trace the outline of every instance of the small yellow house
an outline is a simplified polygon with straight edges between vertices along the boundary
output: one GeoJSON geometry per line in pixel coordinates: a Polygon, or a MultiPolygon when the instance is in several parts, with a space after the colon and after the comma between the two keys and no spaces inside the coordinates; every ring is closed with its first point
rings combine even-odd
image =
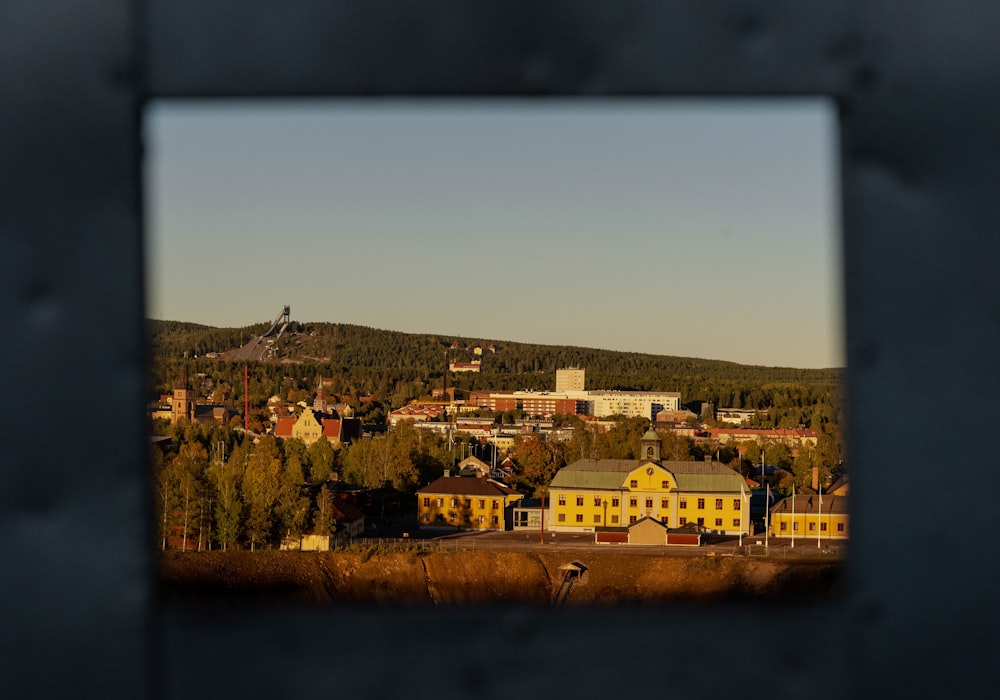
{"type": "Polygon", "coordinates": [[[423,526],[450,526],[478,530],[505,530],[512,528],[512,509],[508,507],[522,499],[523,495],[496,481],[480,477],[442,477],[417,491],[417,514],[419,523],[423,526]]]}
{"type": "Polygon", "coordinates": [[[820,494],[800,494],[781,500],[770,508],[770,536],[775,537],[798,537],[819,542],[825,539],[848,539],[849,533],[848,482],[845,477],[832,484],[828,492],[820,494]]]}

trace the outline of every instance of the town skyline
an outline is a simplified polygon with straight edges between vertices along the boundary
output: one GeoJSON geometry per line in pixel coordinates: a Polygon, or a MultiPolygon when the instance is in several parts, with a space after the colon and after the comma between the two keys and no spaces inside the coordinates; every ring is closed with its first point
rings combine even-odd
{"type": "Polygon", "coordinates": [[[677,102],[293,102],[200,106],[170,102],[154,105],[147,123],[148,240],[148,317],[234,328],[269,321],[282,304],[291,305],[294,321],[351,324],[404,332],[723,360],[745,364],[810,368],[844,366],[833,114],[826,104],[815,100],[757,102],[677,102]]]}

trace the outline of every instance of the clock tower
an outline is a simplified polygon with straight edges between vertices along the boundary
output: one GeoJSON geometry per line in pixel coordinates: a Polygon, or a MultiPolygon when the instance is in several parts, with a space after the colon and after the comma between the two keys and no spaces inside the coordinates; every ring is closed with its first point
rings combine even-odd
{"type": "Polygon", "coordinates": [[[647,461],[660,462],[660,447],[661,445],[660,438],[651,427],[640,439],[640,460],[647,461]]]}

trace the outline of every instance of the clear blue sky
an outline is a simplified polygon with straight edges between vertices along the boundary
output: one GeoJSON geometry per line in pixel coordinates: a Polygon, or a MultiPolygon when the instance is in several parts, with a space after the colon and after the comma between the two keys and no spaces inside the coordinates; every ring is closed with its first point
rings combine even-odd
{"type": "Polygon", "coordinates": [[[750,364],[813,367],[843,366],[836,120],[832,108],[821,100],[491,101],[328,101],[159,102],[146,111],[149,316],[230,327],[271,320],[288,303],[294,320],[359,324],[392,330],[721,359],[750,364]]]}

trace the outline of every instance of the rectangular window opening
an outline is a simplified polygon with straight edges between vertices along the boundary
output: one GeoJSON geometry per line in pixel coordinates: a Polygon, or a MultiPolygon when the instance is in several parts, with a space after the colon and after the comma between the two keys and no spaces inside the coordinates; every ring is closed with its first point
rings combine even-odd
{"type": "MultiPolygon", "coordinates": [[[[154,438],[156,545],[173,600],[223,587],[223,578],[183,589],[183,570],[192,556],[218,560],[220,572],[239,555],[273,556],[290,570],[315,564],[302,551],[363,566],[387,549],[439,551],[458,557],[488,535],[495,551],[524,551],[528,522],[558,545],[593,545],[603,531],[620,538],[626,516],[633,542],[651,518],[703,530],[700,546],[739,555],[752,567],[758,539],[769,529],[768,556],[786,552],[782,566],[820,555],[837,567],[847,544],[848,516],[841,399],[843,367],[835,115],[831,104],[820,99],[631,101],[285,100],[253,102],[159,101],[146,108],[147,295],[151,345],[149,412],[154,438]],[[669,358],[696,358],[690,395],[633,400],[580,394],[528,402],[523,392],[555,392],[559,369],[584,369],[581,392],[648,386],[650,393],[680,391],[655,378],[678,375],[669,358]],[[639,418],[658,428],[663,465],[698,464],[699,479],[719,467],[740,475],[746,495],[731,484],[718,488],[674,474],[666,481],[637,457],[640,432],[615,442],[639,418]],[[671,322],[649,323],[649,305],[635,303],[635,279],[660,280],[670,291],[671,322]],[[530,311],[557,308],[569,288],[580,290],[581,269],[597,285],[577,300],[589,310],[585,323],[530,311]],[[637,463],[610,479],[572,480],[577,461],[612,469],[614,461],[637,463]],[[689,497],[697,511],[719,511],[711,534],[685,517],[689,497]],[[789,546],[801,529],[794,516],[822,547],[789,546]],[[653,512],[655,484],[679,495],[653,512]],[[648,377],[626,358],[636,352],[653,358],[648,377]],[[754,368],[753,380],[728,375],[727,363],[754,368]],[[515,265],[520,282],[497,287],[515,265]]],[[[602,588],[579,586],[573,596],[602,588]]]]}

